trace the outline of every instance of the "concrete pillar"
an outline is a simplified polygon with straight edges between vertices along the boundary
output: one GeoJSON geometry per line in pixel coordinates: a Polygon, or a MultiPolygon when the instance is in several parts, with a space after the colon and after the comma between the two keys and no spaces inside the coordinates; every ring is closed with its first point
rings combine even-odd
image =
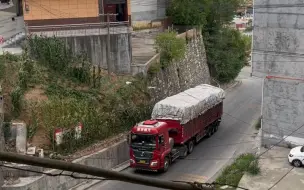
{"type": "Polygon", "coordinates": [[[27,138],[27,133],[26,124],[24,123],[14,123],[12,124],[15,129],[16,127],[16,149],[17,153],[24,154],[26,154],[27,138]]]}

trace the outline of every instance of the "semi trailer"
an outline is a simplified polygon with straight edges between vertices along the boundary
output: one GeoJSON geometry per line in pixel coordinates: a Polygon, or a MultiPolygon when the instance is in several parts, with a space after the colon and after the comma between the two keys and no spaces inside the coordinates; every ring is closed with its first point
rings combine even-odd
{"type": "Polygon", "coordinates": [[[202,138],[211,136],[218,130],[223,112],[223,101],[225,97],[225,94],[223,89],[206,84],[202,84],[175,95],[166,98],[156,103],[153,109],[150,120],[143,121],[135,125],[128,134],[128,143],[130,147],[130,167],[136,169],[166,172],[171,164],[178,158],[184,158],[194,150],[195,144],[199,143],[202,138]]]}

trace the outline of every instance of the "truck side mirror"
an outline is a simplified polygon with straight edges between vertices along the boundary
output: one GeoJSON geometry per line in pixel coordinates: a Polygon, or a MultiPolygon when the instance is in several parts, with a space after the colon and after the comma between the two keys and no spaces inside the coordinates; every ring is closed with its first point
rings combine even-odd
{"type": "Polygon", "coordinates": [[[160,138],[160,144],[163,145],[164,143],[164,137],[162,135],[160,138]]]}

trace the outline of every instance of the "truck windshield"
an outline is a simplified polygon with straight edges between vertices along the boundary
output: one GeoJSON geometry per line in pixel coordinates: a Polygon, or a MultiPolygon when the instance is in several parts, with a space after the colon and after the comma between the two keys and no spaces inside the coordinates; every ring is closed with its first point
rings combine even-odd
{"type": "Polygon", "coordinates": [[[151,135],[135,134],[131,134],[131,145],[138,146],[148,147],[155,148],[156,146],[156,137],[155,135],[151,135]]]}

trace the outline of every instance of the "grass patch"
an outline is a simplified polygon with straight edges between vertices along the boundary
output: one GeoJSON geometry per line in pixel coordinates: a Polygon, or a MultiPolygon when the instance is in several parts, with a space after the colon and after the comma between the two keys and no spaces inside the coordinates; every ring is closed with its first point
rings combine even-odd
{"type": "MultiPolygon", "coordinates": [[[[221,184],[225,184],[233,186],[237,186],[242,177],[246,172],[252,175],[256,175],[260,173],[260,169],[258,164],[258,160],[254,154],[242,154],[230,165],[228,166],[223,170],[221,175],[216,179],[216,183],[221,184]]],[[[220,189],[219,186],[218,189],[220,189]]],[[[234,189],[236,188],[231,188],[234,189]]]]}
{"type": "Polygon", "coordinates": [[[261,118],[260,116],[255,125],[255,129],[258,130],[261,128],[261,118]]]}

